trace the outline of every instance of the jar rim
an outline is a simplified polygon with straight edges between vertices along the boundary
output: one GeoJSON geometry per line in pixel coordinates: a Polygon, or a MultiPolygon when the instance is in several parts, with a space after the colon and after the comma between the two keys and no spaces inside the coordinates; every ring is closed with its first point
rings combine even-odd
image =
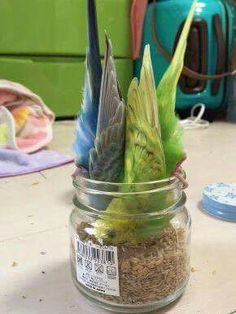
{"type": "Polygon", "coordinates": [[[111,217],[117,219],[121,219],[128,218],[137,219],[156,217],[160,216],[167,215],[178,212],[185,204],[186,202],[186,194],[183,192],[180,197],[176,200],[176,202],[168,207],[161,210],[157,210],[152,212],[132,213],[107,213],[107,212],[102,210],[102,211],[96,209],[90,206],[85,206],[90,209],[88,210],[83,209],[75,203],[79,200],[77,200],[76,195],[74,195],[73,200],[73,202],[76,208],[83,212],[84,212],[91,217],[96,218],[103,216],[104,217],[111,217]]]}
{"type": "MultiPolygon", "coordinates": [[[[164,179],[152,181],[140,182],[131,183],[113,182],[100,181],[88,178],[82,176],[78,176],[73,179],[73,186],[77,189],[85,188],[97,193],[101,192],[107,195],[120,195],[118,196],[125,195],[132,195],[145,193],[149,193],[161,191],[167,191],[176,188],[182,188],[182,183],[177,177],[173,176],[164,179]],[[145,187],[142,193],[139,189],[139,191],[128,191],[124,192],[119,190],[115,190],[115,188],[126,187],[130,187],[135,188],[145,187]],[[109,187],[114,189],[110,190],[109,187]],[[104,191],[104,186],[106,188],[104,191]],[[150,190],[149,188],[150,185],[150,190]]],[[[183,176],[186,177],[185,172],[183,172],[183,176]]]]}
{"type": "MultiPolygon", "coordinates": [[[[86,207],[86,213],[95,216],[106,215],[103,206],[99,207],[96,207],[101,198],[102,203],[108,201],[108,204],[113,199],[130,199],[130,197],[138,198],[144,195],[148,196],[172,192],[174,196],[174,203],[170,207],[160,208],[152,212],[149,216],[161,215],[176,211],[180,205],[181,201],[185,203],[183,194],[183,186],[181,180],[174,176],[160,180],[136,183],[119,183],[99,181],[80,176],[78,176],[72,181],[75,189],[74,205],[79,208],[81,205],[86,207]],[[95,206],[91,204],[97,204],[95,206]]],[[[147,217],[147,213],[137,213],[134,212],[126,214],[121,214],[122,217],[147,217]]],[[[121,217],[119,213],[117,217],[121,217]]],[[[185,176],[184,171],[183,174],[185,176]]]]}
{"type": "Polygon", "coordinates": [[[77,178],[82,179],[83,181],[95,184],[101,184],[116,185],[131,185],[129,184],[136,185],[148,184],[163,183],[168,183],[170,180],[177,179],[175,176],[173,176],[159,180],[139,182],[130,183],[116,182],[102,181],[96,180],[81,176],[78,176],[73,179],[73,184],[76,184],[77,178]]]}

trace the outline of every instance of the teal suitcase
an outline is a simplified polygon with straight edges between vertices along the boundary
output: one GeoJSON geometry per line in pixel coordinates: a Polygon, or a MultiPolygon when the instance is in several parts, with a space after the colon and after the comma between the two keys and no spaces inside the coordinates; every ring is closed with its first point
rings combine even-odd
{"type": "MultiPolygon", "coordinates": [[[[185,60],[185,64],[192,70],[199,73],[211,75],[220,74],[227,71],[228,60],[232,50],[233,34],[233,18],[235,15],[235,7],[229,2],[223,2],[220,0],[201,0],[198,4],[195,14],[194,21],[191,28],[188,40],[188,45],[185,60]]],[[[169,54],[173,54],[185,20],[187,16],[193,0],[157,0],[156,4],[152,2],[148,5],[145,18],[142,45],[142,52],[145,45],[149,43],[151,46],[152,57],[156,82],[158,84],[167,68],[169,63],[160,52],[157,48],[152,33],[152,23],[153,23],[160,42],[163,47],[169,54]],[[155,19],[153,20],[152,15],[154,11],[155,19]]],[[[195,103],[204,103],[208,109],[215,110],[225,103],[227,88],[226,89],[227,79],[215,80],[198,80],[186,76],[182,76],[179,82],[176,107],[179,111],[191,108],[195,103]]],[[[141,64],[141,59],[135,61],[135,75],[139,76],[141,64]]]]}

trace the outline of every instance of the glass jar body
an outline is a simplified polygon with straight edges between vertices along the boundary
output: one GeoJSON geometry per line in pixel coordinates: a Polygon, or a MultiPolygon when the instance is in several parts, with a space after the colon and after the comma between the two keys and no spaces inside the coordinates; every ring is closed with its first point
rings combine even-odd
{"type": "Polygon", "coordinates": [[[117,312],[126,313],[143,313],[157,309],[166,305],[177,299],[184,291],[189,278],[190,268],[190,248],[191,220],[185,205],[185,194],[176,187],[160,192],[158,188],[150,196],[150,190],[145,188],[144,192],[140,186],[138,193],[119,193],[112,191],[110,187],[108,192],[100,191],[98,200],[96,193],[89,191],[85,188],[82,193],[78,193],[74,200],[75,206],[70,218],[71,254],[71,267],[73,280],[76,286],[89,300],[106,309],[117,312]],[[149,213],[154,200],[159,204],[157,208],[164,206],[161,210],[149,213]],[[171,206],[164,208],[167,204],[166,199],[170,200],[171,206]],[[111,210],[117,202],[117,207],[114,212],[111,210]],[[143,208],[142,215],[137,209],[143,208]],[[129,212],[120,209],[129,208],[129,212]],[[96,203],[99,209],[94,208],[96,203]],[[106,199],[109,194],[109,201],[106,199]],[[148,208],[147,213],[144,208],[148,208]]]}

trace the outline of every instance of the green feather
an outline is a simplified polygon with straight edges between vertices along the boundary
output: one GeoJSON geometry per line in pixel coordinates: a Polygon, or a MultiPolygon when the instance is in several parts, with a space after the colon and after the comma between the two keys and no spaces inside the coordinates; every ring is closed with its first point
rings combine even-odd
{"type": "Polygon", "coordinates": [[[167,171],[167,176],[170,176],[175,170],[177,165],[186,158],[182,143],[183,139],[183,131],[179,125],[179,121],[175,114],[175,110],[177,86],[184,64],[184,58],[187,45],[187,40],[195,9],[197,4],[197,0],[194,0],[184,27],[180,38],[171,64],[165,73],[157,89],[157,98],[159,109],[161,131],[163,146],[165,154],[167,171]]]}
{"type": "Polygon", "coordinates": [[[128,93],[128,97],[126,114],[127,116],[125,160],[125,180],[127,183],[152,181],[164,178],[166,176],[165,159],[161,138],[160,128],[154,77],[150,53],[150,47],[146,45],[144,54],[139,85],[136,78],[132,80],[128,93]]]}

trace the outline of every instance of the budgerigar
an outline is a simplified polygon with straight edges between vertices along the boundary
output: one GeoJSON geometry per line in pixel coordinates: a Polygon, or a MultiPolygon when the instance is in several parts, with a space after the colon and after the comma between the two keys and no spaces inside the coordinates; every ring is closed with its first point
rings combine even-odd
{"type": "Polygon", "coordinates": [[[112,49],[110,40],[106,37],[106,48],[103,73],[102,79],[101,90],[99,105],[99,109],[95,146],[90,152],[90,157],[89,172],[90,178],[100,181],[113,182],[117,182],[122,175],[122,171],[124,166],[124,155],[125,133],[125,105],[121,95],[114,62],[112,54],[112,49]]]}
{"type": "Polygon", "coordinates": [[[167,174],[169,176],[177,174],[178,168],[181,163],[186,157],[183,147],[182,141],[183,137],[183,132],[179,124],[179,121],[175,114],[175,110],[177,86],[184,64],[184,58],[187,45],[187,40],[195,9],[197,5],[197,0],[194,0],[182,32],[171,64],[165,73],[157,89],[157,98],[159,110],[161,130],[162,141],[165,154],[167,174]]]}
{"type": "Polygon", "coordinates": [[[146,182],[166,178],[166,169],[165,158],[162,143],[156,94],[154,76],[151,62],[150,47],[146,45],[144,53],[143,62],[141,71],[140,82],[135,77],[132,81],[128,92],[127,115],[126,141],[125,164],[125,182],[129,183],[146,182]]]}
{"type": "Polygon", "coordinates": [[[83,95],[83,101],[80,114],[77,121],[76,134],[76,139],[74,145],[74,149],[77,155],[76,162],[76,166],[84,168],[84,172],[88,171],[89,167],[89,153],[94,144],[96,135],[97,125],[98,110],[100,94],[100,90],[102,74],[102,70],[100,58],[98,36],[96,14],[95,0],[87,0],[88,31],[88,42],[89,42],[86,59],[85,76],[83,95]]]}

